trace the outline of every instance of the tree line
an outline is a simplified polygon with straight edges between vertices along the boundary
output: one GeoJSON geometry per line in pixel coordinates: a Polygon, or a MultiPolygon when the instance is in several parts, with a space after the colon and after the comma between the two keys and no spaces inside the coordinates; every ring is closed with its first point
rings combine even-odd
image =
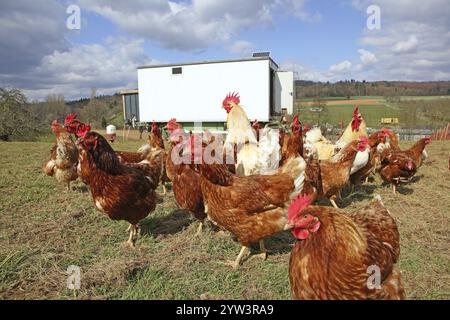
{"type": "Polygon", "coordinates": [[[79,119],[84,122],[89,123],[95,128],[105,128],[107,124],[114,124],[119,127],[123,125],[122,105],[121,98],[119,94],[108,96],[97,96],[95,89],[92,89],[90,98],[84,98],[79,100],[66,102],[64,96],[60,94],[52,94],[46,97],[45,101],[37,102],[30,102],[26,96],[21,90],[13,88],[0,88],[0,140],[6,141],[11,140],[30,141],[35,140],[42,134],[50,133],[50,123],[55,119],[62,122],[67,114],[74,112],[77,113],[79,119]]]}
{"type": "Polygon", "coordinates": [[[401,96],[427,96],[450,95],[450,81],[411,82],[401,81],[386,81],[368,82],[364,80],[360,81],[351,79],[334,83],[326,82],[318,82],[299,80],[295,80],[296,98],[332,97],[345,97],[349,98],[353,96],[382,96],[394,99],[401,96]]]}

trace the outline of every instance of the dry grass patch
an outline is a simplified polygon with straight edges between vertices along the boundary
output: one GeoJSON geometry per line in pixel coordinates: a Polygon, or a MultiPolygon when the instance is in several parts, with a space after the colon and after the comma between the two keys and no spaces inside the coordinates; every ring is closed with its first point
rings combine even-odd
{"type": "MultiPolygon", "coordinates": [[[[88,190],[79,182],[73,185],[73,191],[67,192],[53,179],[42,175],[41,167],[48,155],[51,143],[0,143],[0,298],[25,299],[55,298],[62,299],[284,299],[290,298],[288,275],[288,264],[290,249],[294,240],[288,231],[267,240],[267,248],[273,252],[265,262],[257,258],[246,261],[240,270],[234,271],[220,262],[236,257],[240,247],[228,234],[206,227],[201,237],[194,237],[198,224],[177,207],[170,191],[154,212],[142,222],[141,235],[134,250],[122,246],[127,237],[125,222],[113,222],[94,209],[88,190]],[[81,289],[74,292],[66,288],[67,267],[72,264],[81,267],[81,289]]],[[[433,142],[429,149],[430,158],[420,170],[414,182],[399,189],[400,194],[393,196],[388,186],[382,186],[379,178],[353,193],[345,192],[341,205],[352,209],[363,205],[378,193],[397,220],[400,229],[402,250],[399,266],[403,273],[408,297],[412,299],[450,299],[449,227],[450,211],[450,173],[447,168],[450,147],[448,143],[433,142]]],[[[144,141],[117,142],[113,146],[122,150],[136,150],[144,141]]]]}

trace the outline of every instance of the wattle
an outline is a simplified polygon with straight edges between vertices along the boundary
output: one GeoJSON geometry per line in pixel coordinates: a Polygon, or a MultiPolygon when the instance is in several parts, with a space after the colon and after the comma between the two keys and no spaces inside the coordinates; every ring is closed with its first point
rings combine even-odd
{"type": "Polygon", "coordinates": [[[307,229],[295,228],[291,231],[296,238],[300,240],[306,240],[310,233],[307,229]]]}

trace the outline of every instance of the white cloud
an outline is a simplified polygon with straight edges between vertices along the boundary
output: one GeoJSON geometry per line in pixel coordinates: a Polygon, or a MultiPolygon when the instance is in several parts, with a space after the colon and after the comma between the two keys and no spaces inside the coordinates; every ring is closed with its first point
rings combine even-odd
{"type": "Polygon", "coordinates": [[[121,1],[93,0],[77,0],[82,8],[96,12],[114,23],[122,30],[132,35],[158,42],[162,46],[169,49],[188,50],[201,49],[213,45],[223,43],[226,47],[239,32],[252,28],[273,26],[273,13],[279,11],[288,12],[304,22],[317,22],[322,17],[317,13],[309,13],[305,8],[306,0],[255,0],[251,1],[231,0],[212,1],[208,0],[195,0],[183,2],[177,2],[165,0],[144,1],[140,0],[121,1]]]}
{"type": "Polygon", "coordinates": [[[419,43],[416,36],[412,35],[411,35],[408,40],[404,41],[401,41],[397,43],[392,47],[392,51],[396,53],[407,53],[415,51],[417,48],[419,43]]]}
{"type": "Polygon", "coordinates": [[[254,51],[254,47],[253,43],[246,41],[244,41],[240,40],[242,41],[237,41],[233,43],[229,49],[230,51],[231,52],[237,55],[242,56],[248,56],[254,51]]]}
{"type": "Polygon", "coordinates": [[[271,11],[272,1],[266,0],[247,1],[233,0],[222,1],[194,0],[190,3],[186,2],[175,2],[163,0],[147,1],[138,0],[122,2],[116,1],[112,2],[104,0],[78,0],[82,7],[95,12],[110,20],[123,30],[130,34],[155,41],[165,48],[185,50],[205,48],[216,43],[227,42],[240,31],[251,27],[268,25],[272,23],[271,11]]]}
{"type": "Polygon", "coordinates": [[[353,71],[351,61],[346,60],[339,63],[332,65],[326,70],[322,70],[316,69],[294,61],[288,61],[281,63],[280,67],[282,70],[293,71],[295,79],[313,81],[328,82],[326,81],[334,82],[345,79],[349,79],[353,71]]]}
{"type": "MultiPolygon", "coordinates": [[[[450,18],[450,2],[446,0],[430,0],[426,1],[414,0],[391,1],[387,0],[379,0],[374,2],[381,8],[381,30],[370,30],[364,29],[361,34],[360,43],[376,56],[377,62],[370,65],[370,69],[364,67],[363,62],[356,66],[357,71],[365,71],[364,79],[379,80],[450,80],[449,74],[450,66],[450,18]]],[[[353,0],[353,5],[365,15],[367,7],[374,3],[370,0],[353,0]]]]}
{"type": "Polygon", "coordinates": [[[83,12],[92,11],[112,21],[128,39],[114,39],[99,43],[78,45],[69,43],[65,38],[67,31],[64,21],[67,17],[64,2],[53,0],[42,2],[22,0],[0,2],[0,81],[0,85],[9,85],[25,89],[32,99],[41,99],[51,93],[61,93],[69,99],[88,95],[91,87],[96,87],[99,93],[111,93],[124,88],[137,86],[136,66],[155,62],[143,51],[143,41],[148,40],[154,41],[166,48],[185,50],[195,50],[221,44],[231,52],[240,55],[248,55],[253,48],[252,42],[234,39],[240,32],[250,28],[273,26],[272,16],[276,12],[287,12],[305,21],[315,19],[315,15],[306,13],[305,8],[305,1],[285,0],[256,0],[252,1],[230,0],[217,1],[203,0],[178,1],[158,0],[147,1],[143,0],[118,1],[96,0],[75,0],[81,7],[83,19],[86,19],[83,12]]]}
{"type": "Polygon", "coordinates": [[[64,7],[56,1],[36,1],[16,0],[14,1],[0,1],[0,74],[4,73],[23,72],[39,64],[42,57],[53,52],[55,50],[63,50],[67,49],[69,45],[64,37],[66,30],[64,20],[66,16],[64,7]]]}
{"type": "Polygon", "coordinates": [[[360,55],[360,59],[363,65],[366,65],[378,62],[378,60],[375,55],[371,52],[367,50],[363,49],[359,49],[358,52],[360,55]]]}
{"type": "Polygon", "coordinates": [[[286,0],[285,4],[293,14],[295,16],[301,20],[305,22],[309,22],[316,23],[321,21],[322,20],[322,16],[319,12],[312,13],[305,10],[305,5],[307,1],[305,0],[286,0]]]}
{"type": "Polygon", "coordinates": [[[130,40],[109,38],[103,44],[78,45],[65,52],[56,51],[44,57],[40,65],[35,68],[24,77],[16,77],[16,81],[20,82],[31,81],[33,85],[28,85],[26,92],[32,99],[44,99],[48,94],[57,93],[63,94],[67,98],[76,98],[82,96],[89,96],[90,88],[97,88],[99,94],[112,94],[125,88],[137,88],[137,66],[151,64],[159,62],[148,58],[142,47],[143,40],[130,40]]]}
{"type": "Polygon", "coordinates": [[[329,75],[325,72],[319,71],[294,61],[285,61],[287,62],[281,63],[280,68],[287,71],[294,71],[294,77],[297,79],[312,81],[329,81],[329,75]]]}
{"type": "Polygon", "coordinates": [[[352,64],[350,61],[346,60],[339,63],[330,66],[329,71],[335,74],[342,74],[347,72],[351,70],[352,64]]]}

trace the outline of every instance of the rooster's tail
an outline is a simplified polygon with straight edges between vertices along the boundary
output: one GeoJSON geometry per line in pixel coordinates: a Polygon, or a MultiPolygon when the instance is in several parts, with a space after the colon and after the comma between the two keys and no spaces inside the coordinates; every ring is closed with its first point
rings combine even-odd
{"type": "Polygon", "coordinates": [[[241,150],[238,151],[237,156],[236,171],[237,175],[242,176],[246,176],[256,174],[257,165],[258,161],[258,145],[249,143],[243,146],[241,150]]]}

